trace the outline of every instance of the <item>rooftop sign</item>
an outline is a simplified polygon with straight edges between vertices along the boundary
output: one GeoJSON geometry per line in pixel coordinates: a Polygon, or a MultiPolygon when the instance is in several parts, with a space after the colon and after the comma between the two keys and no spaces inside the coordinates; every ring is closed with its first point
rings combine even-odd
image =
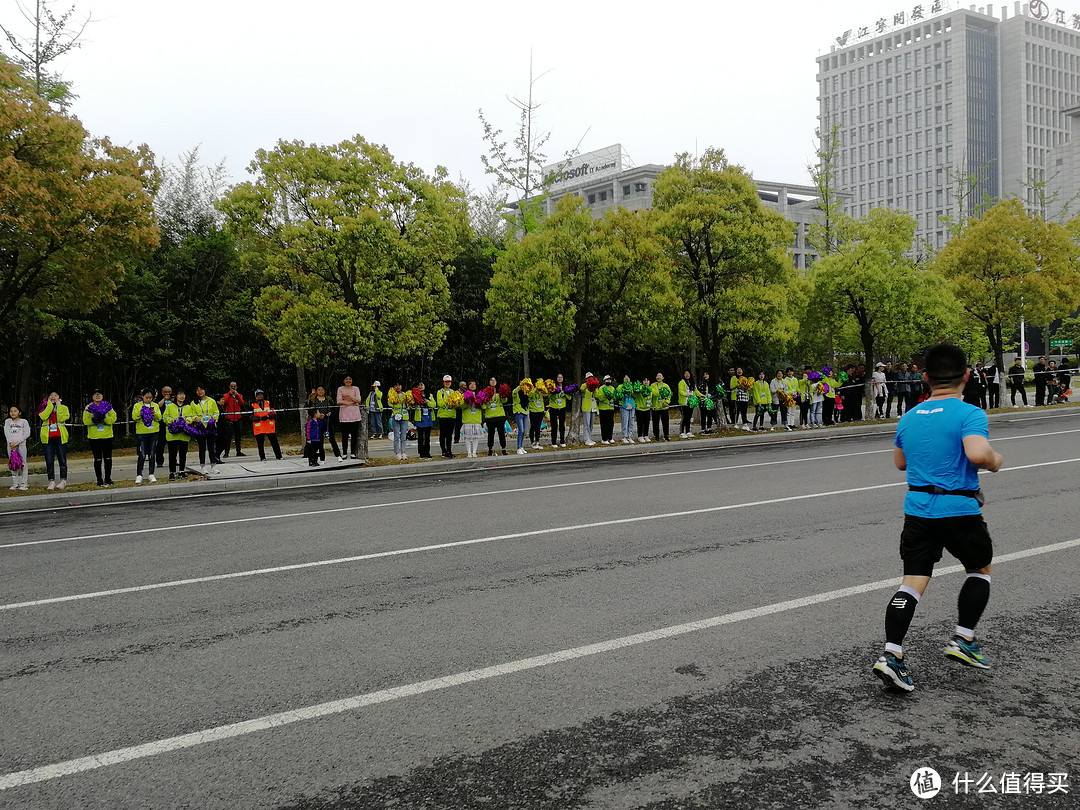
{"type": "Polygon", "coordinates": [[[617,174],[623,170],[622,151],[621,144],[615,144],[602,149],[572,157],[558,163],[545,166],[542,171],[544,179],[550,179],[549,190],[558,191],[568,187],[580,184],[584,181],[600,179],[617,174]]]}

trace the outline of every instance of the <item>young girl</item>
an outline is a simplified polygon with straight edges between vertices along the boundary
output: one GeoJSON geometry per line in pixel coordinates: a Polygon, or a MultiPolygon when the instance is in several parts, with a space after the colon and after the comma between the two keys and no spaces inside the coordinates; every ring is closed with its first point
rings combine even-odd
{"type": "Polygon", "coordinates": [[[649,434],[651,418],[651,383],[647,375],[634,388],[634,397],[635,419],[637,427],[637,442],[650,442],[649,434]]]}
{"type": "Polygon", "coordinates": [[[154,392],[147,388],[141,390],[141,400],[133,404],[131,417],[136,426],[137,452],[137,472],[134,484],[141,485],[143,478],[144,461],[148,463],[149,469],[148,481],[156,484],[156,446],[161,420],[161,414],[158,404],[153,400],[154,392]]]}
{"type": "Polygon", "coordinates": [[[66,486],[67,465],[66,456],[66,447],[69,437],[67,423],[70,417],[69,408],[63,404],[58,393],[53,391],[39,410],[38,416],[41,420],[40,439],[44,446],[49,492],[56,489],[63,490],[66,486]],[[59,484],[54,480],[54,462],[59,459],[59,484]]]}
{"type": "Polygon", "coordinates": [[[168,448],[169,464],[169,481],[186,478],[186,457],[189,445],[189,435],[185,429],[186,419],[180,421],[186,405],[186,393],[181,389],[176,392],[175,400],[167,403],[163,415],[163,422],[166,426],[166,436],[168,448]]]}
{"type": "MultiPolygon", "coordinates": [[[[509,401],[509,397],[503,398],[503,386],[499,386],[495,377],[489,379],[488,391],[494,393],[483,406],[483,415],[488,429],[488,456],[494,455],[494,444],[496,433],[498,436],[502,455],[506,455],[506,436],[505,423],[506,419],[505,406],[509,401]]],[[[475,393],[478,384],[474,381],[470,381],[467,390],[475,393]]],[[[462,429],[464,433],[464,411],[462,411],[462,429]]]]}
{"type": "Polygon", "coordinates": [[[513,402],[513,409],[516,425],[517,454],[522,455],[528,453],[524,448],[525,435],[528,424],[528,416],[529,398],[533,391],[532,379],[524,379],[512,390],[513,402]]]}
{"type": "Polygon", "coordinates": [[[636,406],[633,384],[629,375],[624,373],[623,383],[616,388],[620,412],[622,443],[634,443],[633,435],[634,421],[636,406]]]}
{"type": "MultiPolygon", "coordinates": [[[[459,409],[461,414],[462,428],[462,435],[465,441],[468,458],[476,458],[478,445],[485,431],[484,420],[484,409],[476,404],[472,395],[476,390],[476,381],[471,381],[467,389],[470,395],[466,397],[459,409]]],[[[489,456],[494,451],[489,448],[489,456]]],[[[495,432],[491,432],[489,436],[493,437],[495,432]]],[[[489,443],[493,444],[493,439],[489,443]]]]}
{"type": "Polygon", "coordinates": [[[430,442],[431,432],[434,425],[433,409],[435,404],[434,398],[426,396],[425,383],[419,382],[413,390],[414,410],[412,414],[412,420],[417,432],[417,445],[418,457],[423,460],[430,460],[430,442]]]}
{"type": "Polygon", "coordinates": [[[10,406],[9,411],[9,418],[5,419],[4,431],[12,479],[11,490],[28,491],[27,457],[27,444],[30,434],[30,426],[23,416],[21,409],[17,406],[10,406]]]}
{"type": "Polygon", "coordinates": [[[92,393],[91,402],[82,411],[82,422],[87,429],[88,442],[93,455],[96,479],[98,487],[107,487],[113,484],[111,477],[114,431],[113,426],[117,419],[117,415],[111,404],[103,400],[102,390],[96,390],[92,393]]]}

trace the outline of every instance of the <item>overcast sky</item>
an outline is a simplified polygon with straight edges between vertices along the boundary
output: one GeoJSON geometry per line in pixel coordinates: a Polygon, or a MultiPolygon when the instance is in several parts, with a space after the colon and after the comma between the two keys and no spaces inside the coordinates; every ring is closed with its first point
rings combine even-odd
{"type": "MultiPolygon", "coordinates": [[[[505,97],[528,93],[529,49],[533,54],[539,126],[552,133],[546,152],[553,162],[580,142],[583,152],[619,142],[635,164],[670,162],[674,153],[717,146],[761,180],[807,183],[817,113],[816,60],[841,33],[932,3],[912,0],[710,0],[637,3],[551,0],[545,3],[334,0],[224,0],[169,3],[140,0],[77,0],[78,10],[93,17],[80,48],[61,64],[79,97],[73,108],[91,132],[124,144],[147,143],[159,157],[175,162],[180,153],[199,144],[205,163],[224,162],[233,180],[242,180],[257,148],[271,148],[280,139],[332,144],[357,134],[386,145],[396,157],[430,170],[440,163],[478,188],[488,185],[479,156],[485,150],[478,108],[512,138],[517,126],[516,112],[505,97]]],[[[15,0],[0,0],[4,24],[17,23],[15,0]]]]}

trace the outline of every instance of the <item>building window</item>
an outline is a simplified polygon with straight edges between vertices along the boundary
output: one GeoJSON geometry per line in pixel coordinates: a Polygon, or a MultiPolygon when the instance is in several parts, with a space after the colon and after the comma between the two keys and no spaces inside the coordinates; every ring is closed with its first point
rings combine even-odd
{"type": "Polygon", "coordinates": [[[600,201],[606,201],[608,196],[608,195],[607,191],[601,191],[599,194],[600,201]]]}
{"type": "Polygon", "coordinates": [[[623,196],[627,196],[630,194],[631,190],[631,186],[629,185],[624,185],[623,188],[623,196]]]}
{"type": "Polygon", "coordinates": [[[636,193],[642,193],[646,192],[647,188],[647,183],[636,183],[634,189],[636,193]]]}
{"type": "Polygon", "coordinates": [[[588,204],[591,205],[595,204],[596,200],[596,196],[595,193],[590,193],[588,196],[588,204]]]}

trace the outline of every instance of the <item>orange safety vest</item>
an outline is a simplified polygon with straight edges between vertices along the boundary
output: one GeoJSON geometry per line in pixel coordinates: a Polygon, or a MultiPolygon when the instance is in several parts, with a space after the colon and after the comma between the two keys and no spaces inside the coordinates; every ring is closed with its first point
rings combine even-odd
{"type": "Polygon", "coordinates": [[[275,418],[273,418],[274,412],[268,400],[264,400],[263,407],[260,407],[257,400],[251,404],[255,416],[263,415],[263,419],[254,420],[253,429],[255,435],[272,434],[276,432],[275,418]]]}

